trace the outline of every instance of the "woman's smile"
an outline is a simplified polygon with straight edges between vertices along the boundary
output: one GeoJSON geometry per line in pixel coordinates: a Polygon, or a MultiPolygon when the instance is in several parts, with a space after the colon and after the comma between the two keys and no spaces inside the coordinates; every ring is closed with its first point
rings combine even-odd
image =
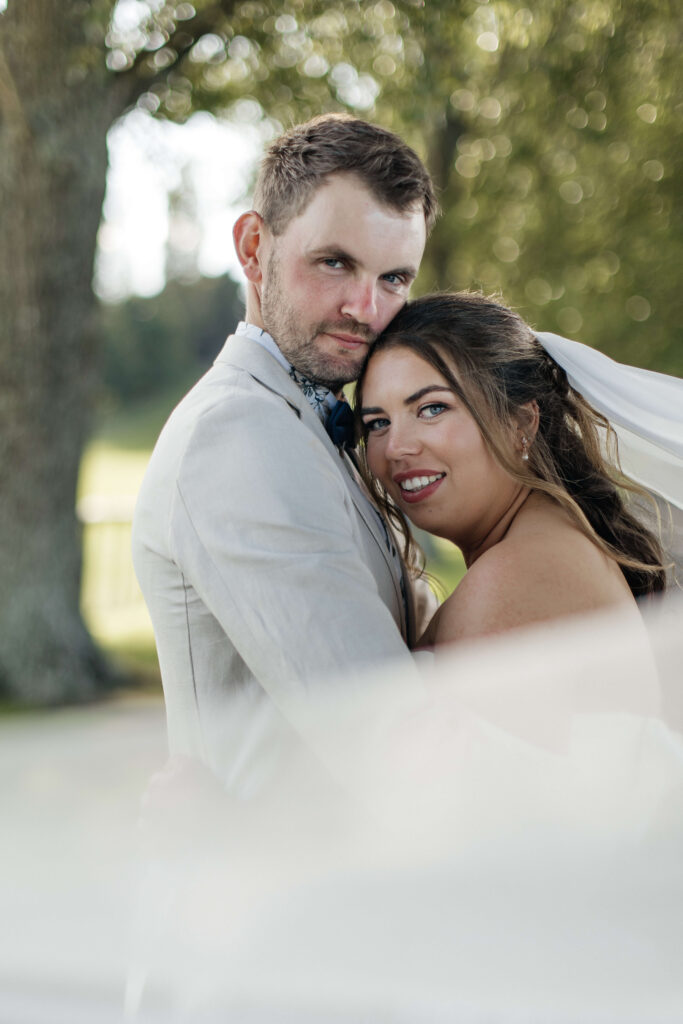
{"type": "Polygon", "coordinates": [[[417,469],[398,473],[393,477],[394,481],[399,487],[403,499],[409,503],[416,503],[434,494],[446,474],[429,470],[417,469]]]}

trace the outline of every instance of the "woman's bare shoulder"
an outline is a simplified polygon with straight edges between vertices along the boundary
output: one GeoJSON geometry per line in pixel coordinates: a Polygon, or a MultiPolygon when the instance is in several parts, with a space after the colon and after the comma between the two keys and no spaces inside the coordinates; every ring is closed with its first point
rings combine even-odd
{"type": "Polygon", "coordinates": [[[433,641],[440,644],[495,634],[545,621],[629,602],[630,594],[618,566],[578,530],[547,529],[539,533],[532,525],[530,529],[520,531],[495,545],[476,560],[458,587],[442,606],[434,630],[433,641]]]}

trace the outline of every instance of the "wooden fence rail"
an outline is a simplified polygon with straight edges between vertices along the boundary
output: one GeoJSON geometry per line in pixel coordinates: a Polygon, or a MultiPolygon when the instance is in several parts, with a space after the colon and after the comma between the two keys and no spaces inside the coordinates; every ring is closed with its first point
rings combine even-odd
{"type": "Polygon", "coordinates": [[[131,533],[132,517],[135,499],[126,497],[90,495],[81,499],[77,506],[77,514],[83,529],[83,554],[84,562],[82,592],[83,607],[101,610],[116,609],[143,602],[134,572],[131,555],[131,533]]]}

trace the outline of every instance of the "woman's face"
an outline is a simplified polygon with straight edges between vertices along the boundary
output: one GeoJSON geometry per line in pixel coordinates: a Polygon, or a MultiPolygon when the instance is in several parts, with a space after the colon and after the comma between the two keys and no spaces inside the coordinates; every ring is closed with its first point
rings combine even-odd
{"type": "Polygon", "coordinates": [[[362,418],[367,431],[367,456],[370,469],[403,512],[419,528],[450,540],[462,549],[465,556],[486,546],[486,541],[522,488],[493,458],[472,415],[452,390],[444,377],[429,363],[410,349],[398,347],[380,351],[370,359],[364,380],[362,418]]]}

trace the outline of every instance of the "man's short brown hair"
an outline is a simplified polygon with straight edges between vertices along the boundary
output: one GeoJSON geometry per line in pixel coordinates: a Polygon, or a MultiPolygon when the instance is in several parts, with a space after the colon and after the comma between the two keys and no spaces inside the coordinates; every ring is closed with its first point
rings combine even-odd
{"type": "Polygon", "coordinates": [[[430,175],[415,152],[396,134],[364,120],[343,114],[326,114],[296,126],[278,138],[270,145],[262,162],[254,193],[254,208],[262,217],[274,235],[282,234],[291,220],[302,212],[316,191],[329,176],[341,173],[355,174],[379,201],[401,213],[419,202],[423,209],[428,233],[436,218],[438,207],[430,175]]]}

